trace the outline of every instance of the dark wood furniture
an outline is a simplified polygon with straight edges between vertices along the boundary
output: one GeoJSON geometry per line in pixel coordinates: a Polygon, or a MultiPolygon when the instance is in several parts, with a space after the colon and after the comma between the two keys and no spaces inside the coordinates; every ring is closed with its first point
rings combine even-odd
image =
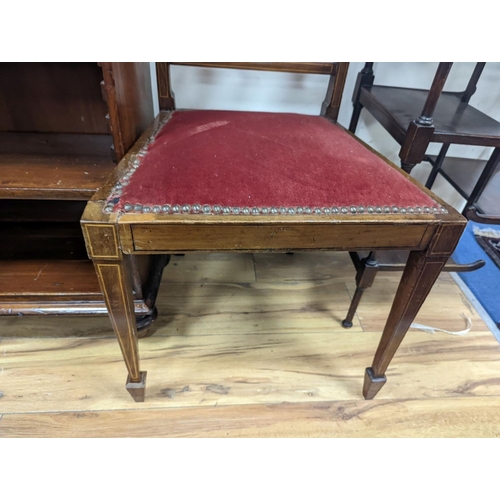
{"type": "MultiPolygon", "coordinates": [[[[343,328],[351,328],[353,325],[353,319],[365,291],[373,285],[378,272],[383,271],[395,272],[404,270],[409,257],[410,251],[378,251],[350,252],[350,256],[356,271],[356,288],[352,298],[350,306],[346,316],[342,323],[343,328]]],[[[483,260],[478,260],[470,264],[457,264],[450,258],[441,271],[448,272],[471,272],[484,267],[485,263],[483,260]]]]}
{"type": "MultiPolygon", "coordinates": [[[[115,167],[153,118],[152,94],[149,63],[0,63],[0,229],[0,315],[62,314],[106,314],[106,307],[92,263],[87,256],[79,222],[86,203],[112,173],[115,167]]],[[[155,302],[147,298],[147,284],[152,284],[150,259],[133,261],[135,312],[140,319],[139,326],[144,327],[152,322],[155,302]]]]}
{"type": "MultiPolygon", "coordinates": [[[[297,115],[262,114],[241,112],[173,111],[175,103],[169,80],[169,63],[157,63],[161,113],[119,164],[108,183],[87,204],[82,221],[88,252],[96,268],[112,322],[128,371],[127,389],[136,402],[145,398],[146,373],[140,370],[137,333],[133,315],[132,277],[127,262],[135,256],[195,252],[274,252],[388,249],[410,251],[401,282],[371,367],[366,370],[363,392],[365,398],[372,399],[386,382],[385,372],[405,334],[458,241],[466,223],[463,217],[407,175],[336,124],[348,63],[192,63],[188,64],[264,70],[294,71],[330,74],[330,82],[320,118],[297,115]],[[427,200],[434,208],[418,206],[384,206],[390,192],[379,189],[366,198],[380,203],[345,206],[345,199],[354,199],[361,191],[344,189],[337,183],[316,177],[316,165],[325,151],[331,151],[336,163],[333,178],[338,180],[344,175],[354,175],[368,192],[373,178],[369,168],[375,168],[381,176],[398,182],[410,196],[427,200]],[[229,183],[236,174],[238,189],[221,189],[222,197],[258,198],[268,188],[270,200],[285,186],[296,186],[293,192],[286,191],[279,196],[302,199],[310,188],[314,195],[332,197],[332,205],[271,206],[267,205],[203,204],[213,193],[204,191],[206,184],[229,183]],[[200,203],[158,204],[157,199],[175,194],[187,184],[186,195],[199,196],[200,203]],[[281,165],[272,161],[273,147],[288,159],[281,165]],[[227,156],[232,144],[228,138],[241,137],[243,152],[238,146],[227,156]],[[153,189],[159,184],[155,197],[143,194],[149,184],[153,189]],[[248,168],[237,172],[237,163],[243,159],[248,160],[248,168]],[[317,130],[326,131],[324,143],[317,142],[317,130]],[[295,135],[287,127],[292,121],[300,128],[295,135]],[[252,123],[265,123],[272,121],[271,127],[255,127],[252,123]],[[316,147],[307,150],[308,140],[316,147]],[[335,156],[344,144],[342,156],[335,156]],[[261,155],[261,147],[266,149],[266,155],[261,155]],[[254,183],[260,190],[251,191],[254,183]],[[212,140],[206,139],[209,130],[212,140]]],[[[333,165],[327,161],[323,173],[328,176],[333,165]]]]}
{"type": "Polygon", "coordinates": [[[358,76],[352,99],[354,107],[349,129],[354,134],[363,107],[382,125],[401,146],[399,154],[402,168],[410,174],[414,166],[424,161],[429,161],[433,167],[425,186],[431,188],[438,174],[443,175],[467,201],[463,214],[468,207],[476,202],[499,162],[500,156],[500,123],[469,104],[470,99],[476,91],[478,81],[486,63],[477,63],[465,90],[460,92],[448,92],[442,91],[453,63],[439,63],[433,82],[429,90],[374,85],[373,62],[368,62],[358,76]],[[493,147],[492,156],[486,161],[446,157],[450,144],[460,144],[493,147]],[[430,142],[443,144],[437,156],[425,154],[430,142]]]}
{"type": "MultiPolygon", "coordinates": [[[[438,174],[442,175],[466,200],[465,214],[478,199],[498,165],[500,157],[500,123],[474,108],[469,103],[486,63],[477,63],[465,90],[461,92],[442,92],[453,63],[440,63],[429,91],[418,89],[374,85],[373,63],[366,63],[363,70],[359,73],[353,95],[353,110],[349,130],[355,132],[362,108],[366,108],[384,127],[401,146],[399,154],[402,167],[408,173],[420,162],[427,161],[433,165],[425,187],[431,189],[438,174]],[[465,144],[495,147],[489,161],[450,157],[446,157],[450,144],[465,144]],[[432,142],[443,143],[438,156],[426,155],[427,146],[432,142]]],[[[404,267],[409,252],[371,252],[367,253],[351,253],[351,258],[356,269],[356,289],[347,315],[342,324],[347,328],[351,327],[353,318],[365,290],[371,287],[378,271],[401,271],[404,267]]],[[[451,258],[443,270],[450,272],[472,272],[484,266],[484,260],[468,264],[456,264],[451,258]]]]}

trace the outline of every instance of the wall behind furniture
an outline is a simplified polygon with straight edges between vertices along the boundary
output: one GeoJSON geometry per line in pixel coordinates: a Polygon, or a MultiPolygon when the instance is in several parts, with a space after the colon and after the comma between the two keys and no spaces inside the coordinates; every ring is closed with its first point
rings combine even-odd
{"type": "MultiPolygon", "coordinates": [[[[252,71],[172,66],[171,77],[177,108],[217,109],[290,112],[318,115],[324,97],[329,77],[324,75],[309,75],[252,71]]],[[[374,63],[375,84],[428,89],[432,82],[438,63],[374,63]]],[[[479,81],[478,89],[469,103],[492,117],[500,121],[500,63],[488,63],[479,81]]],[[[399,166],[399,146],[378,122],[367,112],[363,110],[356,133],[359,137],[399,166]]],[[[352,109],[351,97],[358,72],[362,69],[364,63],[350,63],[339,119],[341,125],[348,127],[352,109]]],[[[455,63],[447,80],[445,90],[454,91],[464,90],[476,63],[455,63]]],[[[439,177],[432,188],[437,194],[461,211],[465,203],[461,197],[443,178],[439,177]]],[[[491,148],[464,146],[452,146],[447,155],[487,159],[491,152],[491,148]]],[[[430,168],[429,164],[424,163],[414,168],[412,175],[421,182],[425,182],[430,168]]],[[[440,145],[431,144],[427,152],[437,154],[440,145]]],[[[156,81],[155,66],[151,63],[153,86],[156,81]]]]}

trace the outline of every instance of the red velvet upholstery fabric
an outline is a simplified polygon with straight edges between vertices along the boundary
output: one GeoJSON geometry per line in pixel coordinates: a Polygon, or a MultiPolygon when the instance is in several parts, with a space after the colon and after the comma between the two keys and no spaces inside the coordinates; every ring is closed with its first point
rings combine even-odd
{"type": "Polygon", "coordinates": [[[142,207],[182,206],[265,207],[438,207],[433,200],[405,177],[359,143],[341,128],[322,117],[295,114],[198,110],[174,111],[149,146],[138,167],[110,202],[114,210],[129,211],[131,206],[140,211],[142,207]]]}

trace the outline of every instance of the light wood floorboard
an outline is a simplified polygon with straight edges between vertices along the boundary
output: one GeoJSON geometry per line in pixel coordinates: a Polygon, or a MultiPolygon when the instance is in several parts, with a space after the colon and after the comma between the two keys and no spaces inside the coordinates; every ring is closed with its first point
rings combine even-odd
{"type": "Polygon", "coordinates": [[[413,400],[328,402],[306,403],[284,403],[265,405],[213,406],[206,408],[183,408],[140,410],[124,410],[89,412],[66,412],[4,415],[0,427],[0,437],[269,437],[369,437],[500,437],[500,403],[498,398],[487,397],[413,400]]]}
{"type": "Polygon", "coordinates": [[[353,328],[347,331],[340,326],[354,288],[354,272],[347,253],[307,254],[287,255],[189,255],[173,258],[165,273],[158,303],[160,314],[154,336],[140,341],[142,369],[148,371],[147,402],[135,404],[124,388],[126,370],[107,318],[0,318],[0,436],[336,436],[497,436],[500,432],[500,346],[448,275],[443,273],[416,320],[420,323],[450,330],[464,329],[463,313],[473,320],[473,329],[464,337],[410,330],[388,371],[388,382],[374,401],[365,402],[361,395],[364,368],[370,364],[401,273],[379,273],[374,287],[366,292],[353,328]]]}

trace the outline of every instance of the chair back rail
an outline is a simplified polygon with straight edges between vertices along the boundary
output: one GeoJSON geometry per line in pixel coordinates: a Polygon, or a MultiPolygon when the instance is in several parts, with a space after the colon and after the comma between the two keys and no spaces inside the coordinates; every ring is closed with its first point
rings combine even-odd
{"type": "Polygon", "coordinates": [[[221,68],[250,70],[287,72],[298,73],[327,74],[334,74],[337,68],[337,63],[299,62],[171,62],[172,65],[178,65],[200,67],[221,68]]]}
{"type": "Polygon", "coordinates": [[[330,75],[326,96],[321,109],[321,115],[326,117],[333,121],[337,119],[349,63],[343,62],[337,63],[303,62],[156,62],[158,87],[159,105],[161,110],[175,110],[175,101],[170,79],[170,65],[177,65],[201,67],[235,69],[267,71],[330,75]]]}

